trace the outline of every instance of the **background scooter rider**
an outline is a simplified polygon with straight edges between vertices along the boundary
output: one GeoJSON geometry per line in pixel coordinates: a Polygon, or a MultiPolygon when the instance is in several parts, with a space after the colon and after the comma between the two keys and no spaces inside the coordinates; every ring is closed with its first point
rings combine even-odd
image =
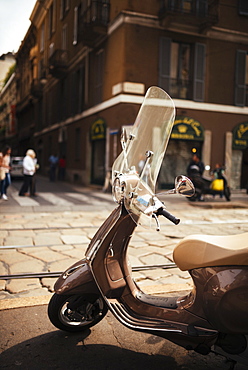
{"type": "Polygon", "coordinates": [[[195,153],[192,158],[192,159],[187,168],[187,174],[193,183],[196,189],[200,190],[199,194],[197,198],[198,200],[202,200],[201,199],[202,194],[204,194],[205,184],[204,180],[202,177],[205,168],[204,164],[200,159],[199,155],[195,153]]]}
{"type": "Polygon", "coordinates": [[[218,162],[215,166],[215,170],[214,168],[213,173],[214,180],[218,179],[219,180],[223,180],[223,192],[221,192],[220,197],[221,197],[224,195],[229,202],[230,198],[230,190],[228,185],[227,180],[225,176],[225,171],[224,167],[222,167],[218,162]]]}

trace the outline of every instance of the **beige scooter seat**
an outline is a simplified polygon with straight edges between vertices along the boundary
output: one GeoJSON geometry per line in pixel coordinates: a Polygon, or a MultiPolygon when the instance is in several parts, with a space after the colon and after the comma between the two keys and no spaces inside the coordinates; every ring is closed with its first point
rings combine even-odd
{"type": "Polygon", "coordinates": [[[185,237],[182,241],[180,241],[174,250],[173,255],[174,260],[178,267],[183,271],[203,267],[230,265],[248,265],[248,232],[236,235],[221,236],[199,235],[193,235],[185,237]]]}

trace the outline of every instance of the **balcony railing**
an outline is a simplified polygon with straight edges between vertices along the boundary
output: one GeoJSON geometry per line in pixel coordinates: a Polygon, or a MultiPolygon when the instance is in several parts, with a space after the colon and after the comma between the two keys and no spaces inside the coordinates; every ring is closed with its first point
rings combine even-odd
{"type": "Polygon", "coordinates": [[[205,28],[210,27],[214,25],[218,22],[218,12],[219,0],[209,0],[205,1],[196,0],[192,1],[174,0],[162,0],[160,9],[159,16],[162,22],[175,22],[188,23],[194,26],[199,26],[201,30],[205,28]]]}
{"type": "Polygon", "coordinates": [[[64,76],[67,71],[68,61],[68,51],[66,50],[56,49],[49,59],[49,70],[52,75],[57,78],[60,78],[64,76]]]}
{"type": "Polygon", "coordinates": [[[86,45],[91,46],[98,40],[101,35],[106,35],[107,31],[107,25],[109,21],[110,5],[109,3],[103,3],[102,1],[92,0],[90,6],[80,15],[79,20],[79,34],[80,38],[86,45]]]}

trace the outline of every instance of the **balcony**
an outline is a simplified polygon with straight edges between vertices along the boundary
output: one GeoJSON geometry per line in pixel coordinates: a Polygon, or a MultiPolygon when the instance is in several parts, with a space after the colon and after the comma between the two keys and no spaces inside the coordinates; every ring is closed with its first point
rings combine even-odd
{"type": "Polygon", "coordinates": [[[107,25],[109,21],[110,4],[104,3],[101,1],[93,0],[90,5],[86,10],[86,11],[79,16],[79,38],[84,44],[88,46],[93,47],[98,40],[103,36],[107,34],[107,25]]]}
{"type": "Polygon", "coordinates": [[[162,26],[166,27],[171,26],[177,27],[177,28],[181,26],[182,28],[185,26],[195,28],[198,32],[203,33],[208,29],[215,25],[218,21],[218,14],[219,0],[208,0],[204,1],[198,0],[191,1],[173,0],[163,0],[162,5],[160,9],[159,14],[160,21],[162,26]]]}
{"type": "Polygon", "coordinates": [[[56,49],[58,50],[55,50],[49,59],[49,71],[53,77],[57,78],[61,78],[64,77],[67,71],[68,61],[68,51],[66,50],[56,49]]]}
{"type": "Polygon", "coordinates": [[[32,83],[31,84],[31,88],[30,92],[33,97],[38,99],[42,97],[43,92],[43,88],[44,84],[40,81],[42,80],[37,79],[33,79],[32,83]]]}

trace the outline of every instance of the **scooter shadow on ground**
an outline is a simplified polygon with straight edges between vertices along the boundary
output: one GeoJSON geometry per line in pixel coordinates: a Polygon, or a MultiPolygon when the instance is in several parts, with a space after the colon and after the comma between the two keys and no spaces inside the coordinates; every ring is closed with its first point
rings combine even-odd
{"type": "MultiPolygon", "coordinates": [[[[117,370],[157,369],[184,370],[210,370],[218,368],[226,370],[230,368],[230,364],[223,357],[210,353],[207,358],[194,352],[188,351],[160,337],[130,330],[122,326],[111,314],[107,314],[101,324],[79,333],[70,333],[54,329],[46,319],[46,306],[35,307],[25,307],[17,309],[1,311],[0,315],[1,325],[1,334],[0,345],[2,352],[0,356],[1,368],[8,370],[19,368],[23,370],[38,370],[49,369],[72,370],[117,370]],[[16,317],[22,318],[21,325],[17,325],[16,317]]],[[[244,370],[244,366],[239,364],[236,370],[244,370]]]]}
{"type": "MultiPolygon", "coordinates": [[[[136,370],[141,368],[145,370],[166,368],[172,370],[197,370],[200,368],[203,370],[211,370],[214,368],[229,369],[228,363],[220,356],[212,355],[212,359],[208,359],[208,364],[202,356],[195,353],[190,353],[183,349],[167,341],[155,336],[139,333],[138,338],[136,332],[135,337],[140,346],[140,352],[122,347],[125,341],[118,340],[119,346],[108,344],[108,339],[99,344],[87,344],[87,339],[92,332],[88,330],[84,333],[76,333],[70,334],[59,331],[54,331],[34,337],[28,340],[22,342],[8,349],[2,353],[1,358],[2,368],[9,370],[18,367],[23,370],[27,370],[31,369],[36,370],[50,369],[71,370],[88,370],[92,369],[97,370],[136,370]],[[148,346],[150,348],[149,353],[141,352],[146,350],[148,346]]],[[[94,327],[95,336],[98,336],[98,330],[94,327]]],[[[129,335],[124,331],[123,335],[129,335]]]]}

